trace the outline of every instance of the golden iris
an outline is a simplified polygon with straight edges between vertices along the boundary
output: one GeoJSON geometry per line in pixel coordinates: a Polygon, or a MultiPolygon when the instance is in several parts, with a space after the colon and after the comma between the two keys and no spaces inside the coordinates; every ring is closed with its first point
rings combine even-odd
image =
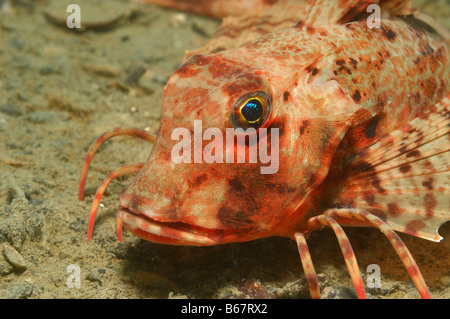
{"type": "Polygon", "coordinates": [[[245,129],[250,127],[257,128],[261,127],[265,121],[269,112],[268,113],[270,104],[269,97],[263,92],[257,92],[245,96],[239,99],[235,106],[235,109],[233,113],[233,122],[234,126],[243,128],[245,129]]]}

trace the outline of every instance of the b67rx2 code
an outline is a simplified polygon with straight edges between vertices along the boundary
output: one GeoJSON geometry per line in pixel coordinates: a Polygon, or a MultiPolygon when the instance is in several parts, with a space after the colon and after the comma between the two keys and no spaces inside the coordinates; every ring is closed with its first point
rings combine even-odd
{"type": "Polygon", "coordinates": [[[246,314],[257,313],[266,314],[267,312],[267,304],[258,304],[246,303],[242,303],[240,304],[226,304],[225,311],[227,314],[232,313],[236,314],[239,313],[248,313],[246,314]]]}

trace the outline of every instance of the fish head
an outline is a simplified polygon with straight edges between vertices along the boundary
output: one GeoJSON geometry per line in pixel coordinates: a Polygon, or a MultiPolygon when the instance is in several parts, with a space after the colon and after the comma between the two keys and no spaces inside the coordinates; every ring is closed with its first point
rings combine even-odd
{"type": "Polygon", "coordinates": [[[122,193],[118,214],[126,229],[141,238],[160,243],[183,245],[210,245],[246,241],[275,235],[292,236],[280,223],[287,220],[299,208],[309,192],[319,184],[328,168],[328,158],[340,132],[335,132],[336,126],[328,126],[321,111],[321,103],[328,103],[337,92],[329,91],[309,92],[303,83],[298,83],[299,74],[271,73],[265,65],[255,65],[254,61],[245,60],[237,54],[232,58],[223,53],[206,57],[199,55],[193,56],[171,76],[164,90],[159,132],[148,160],[135,178],[122,193]]]}

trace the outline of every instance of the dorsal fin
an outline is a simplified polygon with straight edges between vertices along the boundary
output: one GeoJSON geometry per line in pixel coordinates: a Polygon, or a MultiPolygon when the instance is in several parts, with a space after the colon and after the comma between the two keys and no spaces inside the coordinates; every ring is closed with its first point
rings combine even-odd
{"type": "Polygon", "coordinates": [[[408,15],[414,12],[412,8],[410,0],[347,0],[343,1],[317,0],[310,0],[306,12],[306,16],[302,19],[302,23],[308,25],[322,25],[343,24],[367,18],[372,12],[367,12],[368,6],[374,4],[379,5],[383,17],[388,16],[408,15]]]}

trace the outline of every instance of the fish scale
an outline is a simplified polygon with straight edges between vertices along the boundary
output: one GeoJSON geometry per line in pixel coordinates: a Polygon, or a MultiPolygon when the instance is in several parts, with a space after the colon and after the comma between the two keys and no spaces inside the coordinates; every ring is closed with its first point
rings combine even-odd
{"type": "Polygon", "coordinates": [[[430,294],[414,258],[395,231],[439,242],[438,228],[450,218],[449,186],[450,156],[449,129],[449,33],[432,19],[412,8],[409,0],[361,1],[349,0],[331,1],[257,0],[171,1],[145,0],[147,2],[219,17],[226,17],[213,39],[204,47],[186,54],[185,63],[172,75],[164,88],[160,127],[157,136],[140,129],[116,129],[106,133],[96,140],[88,152],[82,174],[79,196],[82,200],[89,165],[94,153],[105,140],[118,135],[131,135],[154,143],[147,162],[123,166],[111,173],[98,189],[91,211],[88,239],[91,239],[96,211],[104,190],[112,179],[125,174],[138,174],[121,195],[117,222],[120,241],[122,225],[136,236],[156,243],[204,246],[246,241],[273,236],[283,236],[296,240],[312,298],[320,298],[319,286],[306,241],[312,231],[330,226],[335,233],[358,296],[365,298],[363,283],[351,245],[341,226],[367,226],[379,228],[397,252],[422,297],[429,298],[430,294]],[[215,153],[221,146],[224,154],[242,152],[249,158],[250,151],[265,144],[278,170],[269,174],[261,174],[262,162],[229,163],[221,160],[208,162],[194,160],[196,147],[205,152],[208,141],[197,141],[196,137],[213,128],[224,136],[227,129],[250,127],[256,128],[257,143],[228,144],[214,133],[215,153]],[[382,13],[380,28],[369,28],[367,6],[377,2],[382,13]],[[185,142],[194,149],[179,163],[174,161],[172,150],[185,142]],[[258,113],[248,120],[243,105],[258,100],[258,113]],[[177,128],[183,128],[187,141],[178,142],[172,136],[177,128]],[[197,121],[201,121],[200,133],[195,130],[197,121]],[[265,119],[254,117],[266,113],[265,119]],[[260,129],[267,129],[265,136],[260,129]]]}

